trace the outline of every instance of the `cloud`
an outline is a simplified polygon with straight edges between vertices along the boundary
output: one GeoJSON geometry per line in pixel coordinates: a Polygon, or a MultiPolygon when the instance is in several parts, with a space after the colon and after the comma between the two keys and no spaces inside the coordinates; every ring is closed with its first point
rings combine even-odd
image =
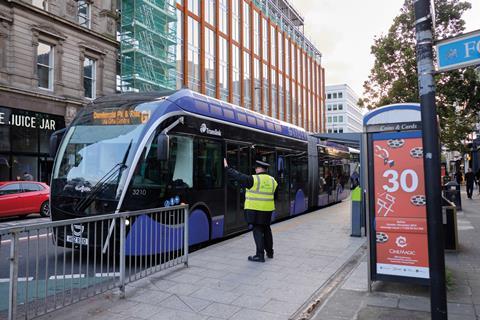
{"type": "MultiPolygon", "coordinates": [[[[322,63],[326,70],[326,84],[346,83],[352,87],[355,92],[361,96],[363,92],[363,83],[367,80],[375,58],[370,54],[370,49],[373,44],[374,37],[386,33],[393,21],[394,17],[398,15],[405,0],[370,0],[366,1],[350,0],[290,0],[293,5],[305,17],[305,32],[307,36],[322,54],[322,63]]],[[[464,17],[467,22],[467,27],[470,31],[480,28],[480,0],[470,0],[473,8],[464,17]]]]}

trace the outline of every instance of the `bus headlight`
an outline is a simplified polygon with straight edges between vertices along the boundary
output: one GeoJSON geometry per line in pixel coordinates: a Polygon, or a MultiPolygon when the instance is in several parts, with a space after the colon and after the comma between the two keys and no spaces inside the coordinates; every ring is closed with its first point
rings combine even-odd
{"type": "Polygon", "coordinates": [[[130,225],[130,222],[127,218],[125,221],[125,225],[128,226],[130,225]]]}

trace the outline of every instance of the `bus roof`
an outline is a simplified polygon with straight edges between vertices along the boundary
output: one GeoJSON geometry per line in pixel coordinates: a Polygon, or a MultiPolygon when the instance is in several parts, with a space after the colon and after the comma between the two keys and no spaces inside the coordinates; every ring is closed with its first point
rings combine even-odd
{"type": "Polygon", "coordinates": [[[166,99],[172,102],[185,111],[195,114],[250,128],[301,140],[307,141],[307,132],[302,128],[261,114],[214,98],[203,95],[188,89],[181,89],[170,96],[166,99]]]}

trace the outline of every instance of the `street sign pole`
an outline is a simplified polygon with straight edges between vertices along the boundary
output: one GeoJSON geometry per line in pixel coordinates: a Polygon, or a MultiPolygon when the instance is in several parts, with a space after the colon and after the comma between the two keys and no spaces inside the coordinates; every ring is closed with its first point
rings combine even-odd
{"type": "Polygon", "coordinates": [[[446,295],[444,250],[440,184],[440,155],[439,134],[437,124],[437,114],[435,100],[435,87],[434,78],[432,22],[430,0],[414,0],[415,21],[417,45],[416,49],[417,59],[418,79],[421,109],[425,181],[427,208],[428,237],[430,276],[431,315],[433,320],[447,320],[447,306],[446,295]]]}

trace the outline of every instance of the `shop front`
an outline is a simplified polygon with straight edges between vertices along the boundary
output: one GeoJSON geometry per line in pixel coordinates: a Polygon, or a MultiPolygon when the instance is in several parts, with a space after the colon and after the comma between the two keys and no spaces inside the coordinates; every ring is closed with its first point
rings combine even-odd
{"type": "Polygon", "coordinates": [[[0,181],[21,180],[27,180],[33,178],[33,180],[49,183],[54,160],[49,156],[49,141],[51,134],[55,131],[65,127],[65,120],[63,116],[17,109],[0,106],[0,181]]]}

